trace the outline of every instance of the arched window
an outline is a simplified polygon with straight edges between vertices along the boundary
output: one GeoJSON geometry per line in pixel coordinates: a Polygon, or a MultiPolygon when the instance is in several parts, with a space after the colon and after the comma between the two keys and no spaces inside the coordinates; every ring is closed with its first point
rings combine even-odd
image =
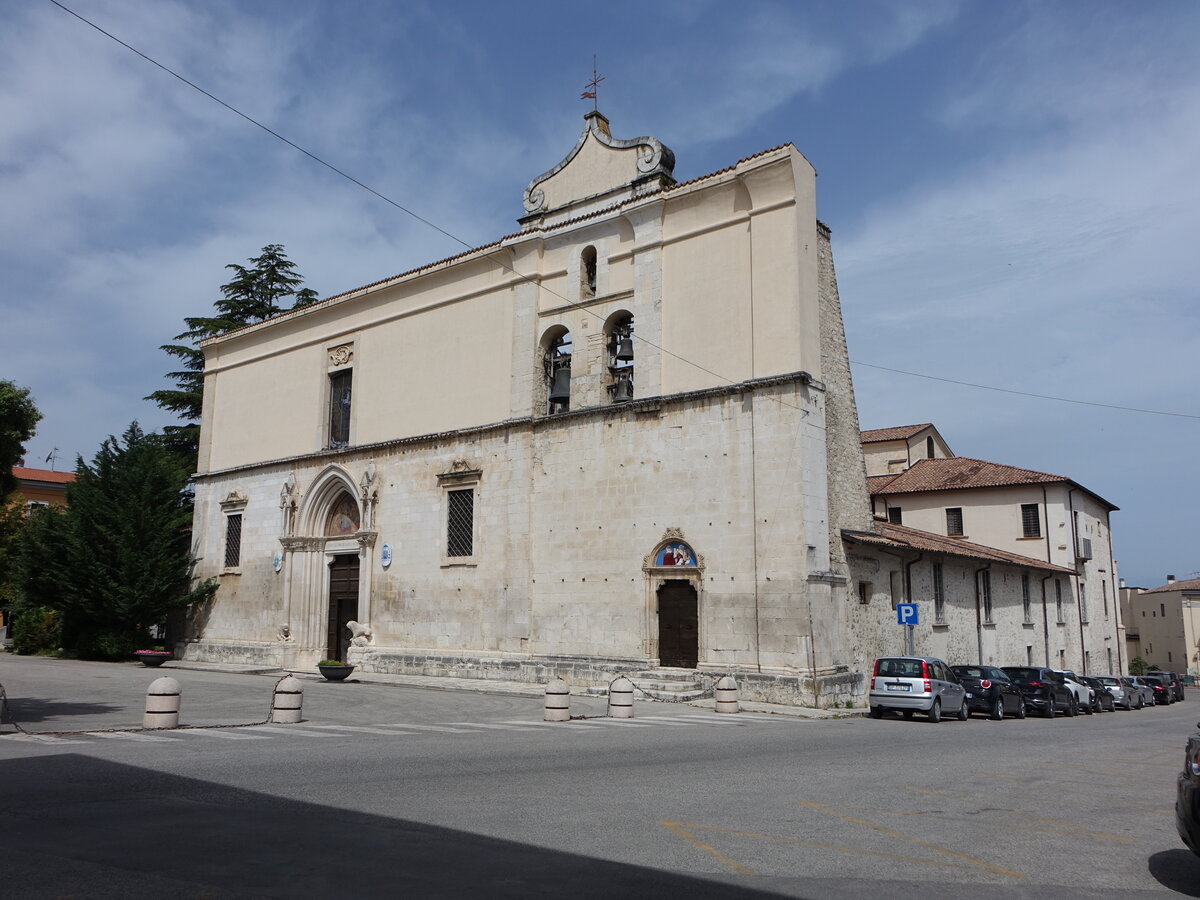
{"type": "Polygon", "coordinates": [[[597,252],[595,247],[589,245],[583,249],[581,256],[580,275],[581,290],[580,295],[582,299],[590,299],[596,296],[597,286],[597,252]]]}
{"type": "Polygon", "coordinates": [[[349,493],[343,492],[333,504],[327,517],[324,532],[325,536],[334,537],[342,537],[355,534],[360,528],[360,520],[358,504],[349,493]]]}
{"type": "Polygon", "coordinates": [[[551,414],[567,412],[570,408],[572,341],[570,333],[563,329],[558,335],[552,338],[546,343],[543,360],[547,389],[547,412],[551,414]]]}
{"type": "Polygon", "coordinates": [[[632,315],[623,313],[610,320],[606,343],[610,381],[608,388],[612,403],[621,403],[632,399],[634,395],[634,344],[633,340],[634,324],[632,315]]]}

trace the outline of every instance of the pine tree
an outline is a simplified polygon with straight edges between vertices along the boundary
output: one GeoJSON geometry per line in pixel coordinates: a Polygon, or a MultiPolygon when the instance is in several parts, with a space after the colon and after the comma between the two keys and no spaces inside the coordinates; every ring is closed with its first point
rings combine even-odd
{"type": "Polygon", "coordinates": [[[31,518],[22,538],[19,574],[23,605],[48,607],[64,613],[64,645],[90,657],[124,658],[146,640],[149,626],[164,624],[169,613],[209,598],[216,589],[212,583],[193,585],[190,545],[191,504],[185,492],[189,472],[159,434],[145,434],[134,422],[120,438],[108,437],[89,465],[78,458],[75,481],[67,487],[67,506],[43,510],[31,518]]]}
{"type": "Polygon", "coordinates": [[[304,279],[295,272],[296,264],[286,258],[282,244],[268,244],[258,256],[249,260],[249,267],[230,263],[225,268],[233,270],[235,278],[220,287],[222,298],[214,303],[215,317],[185,317],[186,330],[175,337],[177,343],[164,345],[160,348],[183,363],[181,370],[168,373],[166,377],[175,382],[176,388],[155,391],[146,398],[186,420],[187,424],[180,426],[165,426],[164,432],[168,445],[194,468],[198,446],[203,388],[204,356],[198,345],[205,339],[264,320],[287,310],[279,302],[293,297],[292,309],[302,308],[318,301],[314,290],[300,287],[304,279]]]}

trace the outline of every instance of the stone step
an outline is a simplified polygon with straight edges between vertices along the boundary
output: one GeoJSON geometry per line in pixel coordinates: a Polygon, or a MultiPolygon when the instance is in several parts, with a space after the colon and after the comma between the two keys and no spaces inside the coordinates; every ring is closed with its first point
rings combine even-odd
{"type": "Polygon", "coordinates": [[[658,668],[660,669],[640,671],[629,676],[635,683],[639,680],[647,680],[696,683],[700,680],[696,671],[688,669],[658,668]]]}
{"type": "Polygon", "coordinates": [[[654,690],[667,693],[695,691],[704,689],[700,680],[693,680],[688,682],[674,681],[646,678],[630,679],[636,688],[646,691],[654,690]]]}
{"type": "Polygon", "coordinates": [[[650,698],[655,700],[675,702],[689,702],[704,698],[708,694],[703,690],[698,688],[693,690],[671,690],[667,691],[652,689],[641,689],[635,692],[635,697],[650,698]]]}

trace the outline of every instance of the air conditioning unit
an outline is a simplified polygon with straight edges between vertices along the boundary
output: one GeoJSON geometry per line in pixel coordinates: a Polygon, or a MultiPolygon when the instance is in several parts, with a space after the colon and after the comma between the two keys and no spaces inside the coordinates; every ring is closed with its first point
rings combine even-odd
{"type": "Polygon", "coordinates": [[[1077,559],[1082,560],[1091,560],[1093,557],[1092,544],[1091,539],[1081,537],[1078,542],[1077,559]]]}

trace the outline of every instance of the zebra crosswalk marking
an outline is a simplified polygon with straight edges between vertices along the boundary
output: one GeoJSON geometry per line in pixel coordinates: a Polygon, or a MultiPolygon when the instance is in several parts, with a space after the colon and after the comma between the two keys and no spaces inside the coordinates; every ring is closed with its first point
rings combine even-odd
{"type": "Polygon", "coordinates": [[[131,732],[121,732],[86,732],[85,734],[90,737],[97,737],[105,739],[117,739],[138,742],[175,742],[177,738],[131,732]]]}
{"type": "Polygon", "coordinates": [[[418,732],[412,731],[407,731],[393,730],[387,727],[377,727],[346,725],[310,725],[311,728],[325,729],[333,731],[344,731],[360,733],[379,734],[394,736],[414,735],[418,732]]]}
{"type": "Polygon", "coordinates": [[[179,734],[200,735],[230,740],[265,740],[269,739],[269,735],[243,734],[240,730],[228,729],[207,729],[198,728],[182,730],[179,734]]]}
{"type": "Polygon", "coordinates": [[[278,726],[258,725],[256,726],[246,726],[241,730],[310,737],[323,738],[336,737],[336,735],[320,731],[305,730],[296,726],[278,726]]]}
{"type": "Polygon", "coordinates": [[[464,728],[457,728],[440,725],[419,725],[407,723],[397,723],[375,726],[382,728],[410,729],[445,733],[466,734],[478,734],[479,732],[464,728]]]}
{"type": "Polygon", "coordinates": [[[518,725],[494,723],[466,722],[447,723],[453,726],[466,726],[470,728],[476,728],[492,730],[504,730],[508,731],[535,730],[531,725],[518,725]]]}

